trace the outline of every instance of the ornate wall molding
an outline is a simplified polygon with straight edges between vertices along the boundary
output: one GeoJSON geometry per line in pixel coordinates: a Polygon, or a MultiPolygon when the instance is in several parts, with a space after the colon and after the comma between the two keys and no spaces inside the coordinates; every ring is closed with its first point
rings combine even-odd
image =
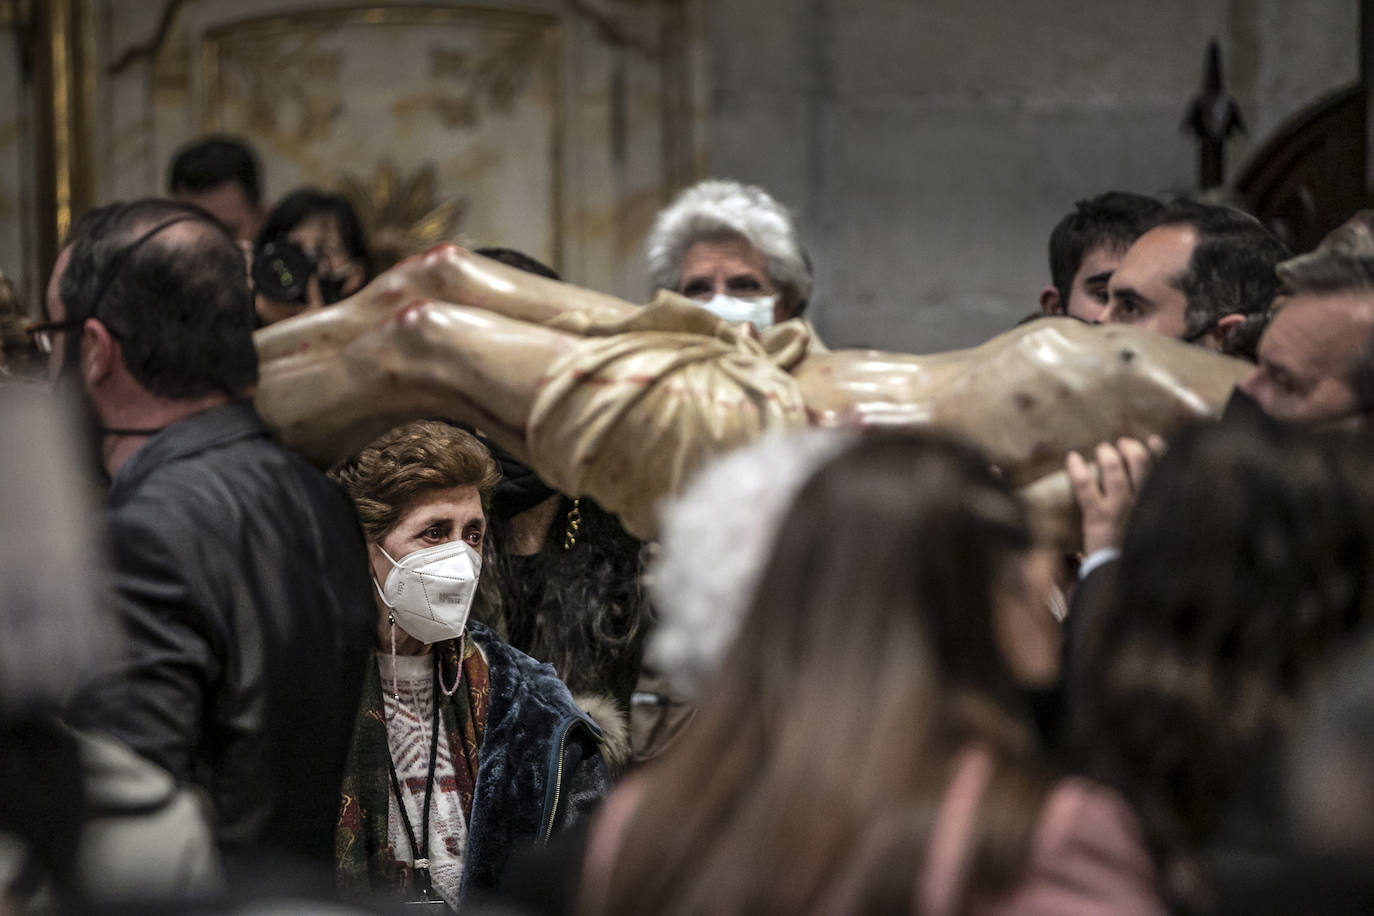
{"type": "Polygon", "coordinates": [[[92,192],[89,119],[93,79],[89,61],[94,39],[89,3],[78,0],[53,0],[29,5],[30,19],[23,28],[28,43],[25,55],[31,68],[29,73],[32,103],[35,233],[34,248],[39,272],[49,269],[75,217],[93,203],[92,192]]]}
{"type": "Polygon", "coordinates": [[[360,201],[384,248],[400,254],[445,238],[522,248],[583,283],[637,297],[647,293],[639,245],[656,208],[696,175],[705,105],[700,86],[700,0],[486,0],[470,3],[296,0],[287,13],[273,0],[169,0],[136,4],[113,0],[19,0],[0,8],[54,11],[35,24],[33,106],[38,139],[30,142],[43,232],[32,231],[45,272],[70,221],[92,203],[164,193],[168,163],[177,148],[206,130],[245,134],[259,149],[269,199],[305,182],[343,189],[360,201]]]}
{"type": "Polygon", "coordinates": [[[390,160],[385,160],[369,175],[344,175],[339,184],[339,191],[349,198],[370,235],[374,259],[379,270],[443,241],[459,241],[458,229],[469,202],[466,197],[442,197],[438,187],[435,164],[429,163],[407,176],[402,176],[390,160]]]}

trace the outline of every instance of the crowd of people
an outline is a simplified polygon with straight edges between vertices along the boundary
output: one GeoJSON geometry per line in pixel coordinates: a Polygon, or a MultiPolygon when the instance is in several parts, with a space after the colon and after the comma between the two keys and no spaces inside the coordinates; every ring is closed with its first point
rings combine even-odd
{"type": "MultiPolygon", "coordinates": [[[[460,366],[447,374],[385,347],[356,351],[321,377],[376,381],[365,416],[390,428],[323,469],[291,447],[291,425],[255,406],[261,360],[280,360],[281,328],[305,327],[352,297],[395,297],[346,198],[310,187],[264,207],[254,154],[239,141],[215,136],[183,149],[171,167],[167,196],[97,207],[75,223],[53,268],[40,322],[0,315],[0,450],[8,459],[0,680],[0,912],[203,912],[288,906],[380,913],[410,902],[472,913],[1355,913],[1374,907],[1374,641],[1374,502],[1367,418],[1374,405],[1374,213],[1357,214],[1313,251],[1295,255],[1252,216],[1225,206],[1112,191],[1078,202],[1049,235],[1049,278],[1034,314],[1008,333],[1033,342],[1052,390],[1006,389],[1007,411],[1072,410],[1085,399],[1118,406],[1110,442],[1059,441],[1063,423],[996,450],[948,407],[877,411],[819,397],[840,372],[805,320],[813,273],[793,215],[761,187],[703,180],[663,208],[645,242],[646,268],[659,295],[643,314],[576,288],[520,250],[477,248],[491,298],[430,278],[454,303],[420,325],[429,360],[460,366]],[[702,374],[655,397],[710,402],[694,427],[656,406],[632,442],[607,401],[622,374],[636,404],[686,351],[702,374]],[[1076,510],[1072,549],[1046,535],[1022,487],[1049,463],[1066,476],[1076,510]],[[1155,428],[1134,388],[1184,362],[1220,388],[1176,391],[1193,421],[1155,428]],[[594,390],[555,436],[567,473],[534,440],[552,390],[581,384],[594,390]],[[1097,362],[1140,370],[1095,392],[1053,366],[1097,362]],[[653,517],[599,500],[629,486],[655,497],[653,517]],[[711,385],[751,373],[767,380],[733,401],[711,385]],[[748,401],[760,421],[710,421],[748,401]],[[813,370],[796,382],[786,374],[804,344],[813,370]],[[511,299],[512,278],[526,275],[540,297],[511,299]],[[588,369],[573,360],[586,338],[604,368],[588,369]]],[[[956,382],[921,362],[908,383],[877,354],[845,383],[898,405],[956,382]]],[[[988,368],[976,395],[996,390],[1008,365],[994,346],[959,354],[958,365],[988,368]]],[[[1001,438],[1021,429],[990,412],[1001,438]]]]}

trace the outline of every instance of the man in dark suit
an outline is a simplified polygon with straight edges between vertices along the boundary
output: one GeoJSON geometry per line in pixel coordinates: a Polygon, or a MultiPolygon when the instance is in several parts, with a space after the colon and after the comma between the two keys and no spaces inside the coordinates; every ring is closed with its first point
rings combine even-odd
{"type": "Polygon", "coordinates": [[[111,601],[125,630],[126,646],[118,664],[90,674],[68,710],[72,725],[112,736],[186,785],[202,789],[212,810],[213,836],[227,863],[304,862],[322,876],[332,861],[332,842],[343,766],[375,620],[364,542],[350,503],[333,482],[271,438],[249,399],[258,377],[252,334],[252,303],[240,253],[223,228],[194,207],[153,199],[101,207],[80,224],[58,263],[47,293],[50,320],[34,329],[51,350],[60,378],[76,386],[85,400],[110,486],[107,513],[111,601]]]}

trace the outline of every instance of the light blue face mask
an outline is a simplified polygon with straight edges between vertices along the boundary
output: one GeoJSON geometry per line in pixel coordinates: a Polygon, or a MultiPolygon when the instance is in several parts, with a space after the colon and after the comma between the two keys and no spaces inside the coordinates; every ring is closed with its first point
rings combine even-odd
{"type": "Polygon", "coordinates": [[[753,298],[739,298],[717,293],[710,300],[700,303],[702,307],[728,322],[751,322],[759,332],[773,325],[774,308],[778,296],[768,296],[753,298]]]}

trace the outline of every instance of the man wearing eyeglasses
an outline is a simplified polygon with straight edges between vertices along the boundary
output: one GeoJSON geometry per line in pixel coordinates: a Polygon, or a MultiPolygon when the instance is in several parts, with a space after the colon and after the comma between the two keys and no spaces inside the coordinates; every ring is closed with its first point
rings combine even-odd
{"type": "Polygon", "coordinates": [[[252,301],[239,250],[226,232],[195,209],[164,199],[101,207],[81,223],[59,261],[48,289],[49,321],[34,328],[34,338],[49,349],[55,370],[85,398],[111,484],[107,503],[112,603],[124,626],[128,645],[119,666],[87,675],[68,713],[72,725],[109,734],[172,774],[179,784],[203,788],[213,810],[214,837],[229,866],[255,867],[269,849],[271,862],[300,861],[328,876],[339,787],[375,615],[367,576],[363,541],[349,501],[330,480],[272,439],[249,400],[257,380],[252,301]]]}
{"type": "Polygon", "coordinates": [[[1251,216],[1227,207],[1182,201],[1167,207],[1156,226],[1139,237],[1128,249],[1108,281],[1108,303],[1100,321],[1142,327],[1210,349],[1254,360],[1254,348],[1278,284],[1273,268],[1289,254],[1281,243],[1251,216]]]}
{"type": "Polygon", "coordinates": [[[55,376],[61,368],[61,354],[58,350],[63,333],[80,325],[82,320],[67,320],[57,289],[58,283],[70,260],[70,249],[66,248],[59,254],[46,290],[46,307],[51,320],[31,324],[27,329],[30,340],[36,349],[47,356],[50,375],[55,376]]]}
{"type": "Polygon", "coordinates": [[[1330,234],[1316,251],[1290,259],[1277,268],[1283,294],[1276,304],[1276,312],[1259,343],[1256,367],[1238,387],[1270,415],[1286,421],[1316,423],[1353,418],[1367,419],[1374,404],[1374,211],[1363,211],[1330,234]]]}

